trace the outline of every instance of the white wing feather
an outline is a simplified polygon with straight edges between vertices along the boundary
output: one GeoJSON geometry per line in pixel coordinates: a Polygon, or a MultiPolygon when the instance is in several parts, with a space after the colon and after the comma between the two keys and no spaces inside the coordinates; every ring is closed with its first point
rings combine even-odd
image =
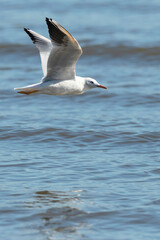
{"type": "Polygon", "coordinates": [[[44,76],[44,78],[47,74],[47,64],[50,53],[53,47],[52,43],[50,42],[52,41],[39,34],[29,29],[24,29],[28,35],[29,35],[33,42],[35,44],[39,51],[40,55],[42,68],[44,76]]]}

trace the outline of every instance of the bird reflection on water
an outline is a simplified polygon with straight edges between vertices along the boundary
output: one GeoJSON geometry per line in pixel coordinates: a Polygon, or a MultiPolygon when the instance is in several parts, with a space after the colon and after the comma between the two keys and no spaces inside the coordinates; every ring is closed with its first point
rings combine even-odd
{"type": "Polygon", "coordinates": [[[80,190],[79,190],[75,192],[73,191],[68,194],[64,192],[60,191],[49,191],[45,190],[43,191],[39,191],[35,192],[34,197],[32,202],[25,202],[26,209],[27,208],[38,209],[38,213],[36,214],[31,214],[29,218],[33,220],[34,218],[35,224],[33,225],[34,229],[36,227],[41,233],[42,234],[50,238],[53,235],[59,234],[63,235],[69,233],[79,234],[77,230],[83,226],[83,228],[88,225],[85,221],[85,220],[87,213],[78,209],[76,206],[76,202],[79,201],[79,197],[82,191],[80,190]],[[39,208],[43,209],[40,213],[39,208]],[[75,207],[71,207],[74,206],[75,204],[75,207]]]}

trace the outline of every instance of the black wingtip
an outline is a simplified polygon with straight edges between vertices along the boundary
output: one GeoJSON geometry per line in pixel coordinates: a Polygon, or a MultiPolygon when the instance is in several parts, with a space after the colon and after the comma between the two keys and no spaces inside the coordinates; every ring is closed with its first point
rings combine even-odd
{"type": "Polygon", "coordinates": [[[36,39],[36,37],[31,33],[29,28],[24,28],[24,30],[29,36],[35,45],[36,39]]]}
{"type": "Polygon", "coordinates": [[[51,18],[47,18],[46,16],[46,24],[48,25],[48,29],[50,25],[51,26],[52,25],[51,20],[51,18]]]}
{"type": "Polygon", "coordinates": [[[51,19],[53,18],[47,18],[46,16],[46,24],[47,22],[50,37],[54,42],[58,44],[62,44],[63,43],[64,45],[64,37],[66,36],[64,32],[60,29],[58,24],[51,19]]]}
{"type": "Polygon", "coordinates": [[[28,28],[27,28],[24,28],[24,30],[27,34],[30,29],[28,28]]]}
{"type": "Polygon", "coordinates": [[[46,20],[45,18],[46,22],[48,22],[52,21],[52,18],[47,18],[46,16],[46,20]]]}

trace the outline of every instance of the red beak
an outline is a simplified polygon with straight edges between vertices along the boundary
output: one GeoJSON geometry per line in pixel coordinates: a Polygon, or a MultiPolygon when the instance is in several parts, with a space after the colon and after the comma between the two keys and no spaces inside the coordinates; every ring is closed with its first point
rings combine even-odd
{"type": "Polygon", "coordinates": [[[108,88],[102,85],[98,85],[97,87],[104,88],[104,89],[108,89],[108,88]]]}

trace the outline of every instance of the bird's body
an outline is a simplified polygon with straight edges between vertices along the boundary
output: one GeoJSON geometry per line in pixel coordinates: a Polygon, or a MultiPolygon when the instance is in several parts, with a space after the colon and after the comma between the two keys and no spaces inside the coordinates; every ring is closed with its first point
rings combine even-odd
{"type": "Polygon", "coordinates": [[[51,40],[48,39],[37,33],[33,31],[28,29],[24,29],[28,35],[29,35],[33,42],[39,50],[41,59],[42,68],[44,76],[40,83],[35,84],[26,86],[25,87],[15,88],[20,93],[26,94],[30,94],[34,93],[37,94],[60,95],[76,95],[81,94],[90,89],[96,87],[100,87],[106,89],[108,89],[104,86],[99,84],[95,79],[76,76],[75,71],[75,66],[78,59],[82,55],[82,50],[78,43],[76,39],[71,36],[63,27],[56,22],[51,19],[46,18],[46,22],[48,26],[49,33],[51,40]]]}
{"type": "Polygon", "coordinates": [[[86,84],[85,86],[85,78],[80,77],[76,76],[76,79],[71,80],[57,81],[53,81],[43,82],[35,84],[20,88],[19,91],[20,89],[19,93],[31,94],[32,93],[42,94],[55,95],[76,95],[84,93],[88,88],[86,84]]]}

